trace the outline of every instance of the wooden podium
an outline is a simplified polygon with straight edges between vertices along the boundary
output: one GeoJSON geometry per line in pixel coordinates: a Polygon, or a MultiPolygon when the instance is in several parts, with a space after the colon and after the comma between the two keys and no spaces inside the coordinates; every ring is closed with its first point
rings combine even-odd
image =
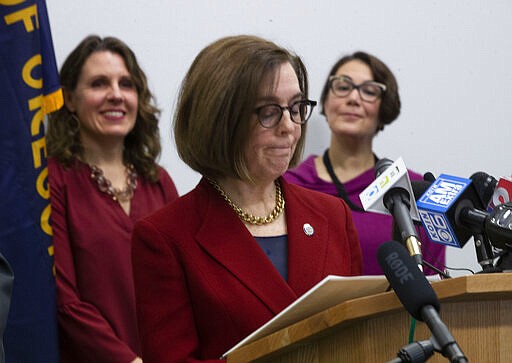
{"type": "MultiPolygon", "coordinates": [[[[407,344],[412,317],[407,313],[393,291],[346,301],[239,348],[230,353],[227,358],[228,363],[250,362],[295,363],[330,363],[355,362],[360,363],[386,362],[395,358],[399,349],[407,344]]],[[[512,362],[512,273],[498,273],[459,277],[431,283],[441,303],[440,317],[445,323],[470,362],[486,363],[493,362],[512,362]]],[[[429,339],[431,334],[427,326],[421,322],[417,322],[414,341],[429,339]]],[[[436,352],[427,362],[448,362],[447,358],[436,352]]]]}

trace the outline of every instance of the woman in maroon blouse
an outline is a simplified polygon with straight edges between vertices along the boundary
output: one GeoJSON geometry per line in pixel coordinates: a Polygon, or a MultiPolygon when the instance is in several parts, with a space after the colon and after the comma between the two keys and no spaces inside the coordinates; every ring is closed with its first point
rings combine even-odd
{"type": "Polygon", "coordinates": [[[148,88],[146,76],[140,68],[132,51],[121,40],[111,37],[88,36],[72,52],[63,64],[60,75],[66,105],[49,119],[47,136],[49,157],[48,165],[51,194],[53,236],[55,256],[60,344],[62,362],[142,362],[136,324],[135,303],[131,259],[131,233],[135,222],[178,197],[172,178],[155,162],[161,150],[158,125],[158,111],[148,88]]]}

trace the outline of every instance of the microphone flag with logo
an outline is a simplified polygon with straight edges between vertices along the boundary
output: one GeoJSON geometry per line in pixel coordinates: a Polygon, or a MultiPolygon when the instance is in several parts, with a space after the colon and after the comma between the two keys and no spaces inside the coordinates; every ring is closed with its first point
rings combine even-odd
{"type": "Polygon", "coordinates": [[[391,214],[384,204],[383,199],[387,191],[394,187],[401,187],[408,191],[410,195],[410,214],[413,220],[419,221],[420,220],[413,193],[410,179],[403,159],[399,157],[370,184],[359,196],[364,210],[384,214],[391,214]]]}

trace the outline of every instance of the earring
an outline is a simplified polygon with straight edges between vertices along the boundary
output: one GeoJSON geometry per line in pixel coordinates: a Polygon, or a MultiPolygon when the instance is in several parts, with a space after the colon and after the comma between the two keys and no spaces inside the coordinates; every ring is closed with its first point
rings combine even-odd
{"type": "Polygon", "coordinates": [[[76,113],[73,112],[71,115],[71,119],[75,122],[73,123],[74,122],[70,123],[74,126],[76,125],[76,128],[79,129],[80,127],[80,120],[76,114],[76,113]]]}
{"type": "Polygon", "coordinates": [[[71,132],[74,134],[78,133],[80,129],[80,121],[76,113],[71,113],[71,119],[70,124],[71,128],[71,132]]]}

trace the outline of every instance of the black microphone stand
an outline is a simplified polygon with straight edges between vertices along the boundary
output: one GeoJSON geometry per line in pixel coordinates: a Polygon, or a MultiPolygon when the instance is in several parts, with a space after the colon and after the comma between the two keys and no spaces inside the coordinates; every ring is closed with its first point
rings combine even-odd
{"type": "MultiPolygon", "coordinates": [[[[427,267],[434,271],[442,277],[442,278],[447,279],[451,278],[451,276],[444,271],[438,268],[429,262],[422,258],[422,262],[423,266],[427,267]]],[[[394,240],[402,240],[401,232],[398,230],[399,226],[398,227],[397,223],[393,217],[393,221],[392,234],[394,240]]],[[[413,227],[416,229],[416,226],[413,227]]],[[[406,247],[408,246],[403,245],[406,247]]],[[[413,223],[415,223],[414,220],[413,223]]]]}
{"type": "Polygon", "coordinates": [[[399,187],[394,187],[385,193],[383,199],[383,203],[386,208],[391,214],[400,235],[400,239],[416,262],[421,272],[423,269],[423,261],[417,233],[410,215],[410,194],[406,189],[399,187]]]}
{"type": "Polygon", "coordinates": [[[429,328],[433,335],[431,339],[434,345],[435,350],[439,352],[451,362],[454,363],[467,363],[468,361],[466,357],[458,345],[455,339],[452,335],[447,327],[441,319],[436,309],[430,305],[426,305],[421,310],[421,316],[429,328]]]}
{"type": "Polygon", "coordinates": [[[508,272],[512,271],[512,246],[506,244],[506,248],[502,250],[502,254],[501,254],[496,262],[495,267],[496,271],[499,272],[508,272]]]}
{"type": "Polygon", "coordinates": [[[490,241],[488,237],[483,233],[475,233],[473,237],[474,237],[474,242],[478,263],[481,265],[482,269],[481,273],[491,273],[498,272],[494,265],[494,255],[490,241]]]}
{"type": "Polygon", "coordinates": [[[397,357],[387,362],[388,363],[424,363],[433,356],[434,352],[440,353],[452,363],[467,363],[468,361],[464,354],[460,349],[448,330],[444,330],[444,324],[440,319],[434,318],[434,320],[439,320],[435,323],[441,323],[441,329],[436,328],[435,335],[430,338],[431,339],[411,343],[401,348],[397,354],[397,357]],[[437,335],[439,340],[445,345],[442,348],[434,336],[437,335]]]}

